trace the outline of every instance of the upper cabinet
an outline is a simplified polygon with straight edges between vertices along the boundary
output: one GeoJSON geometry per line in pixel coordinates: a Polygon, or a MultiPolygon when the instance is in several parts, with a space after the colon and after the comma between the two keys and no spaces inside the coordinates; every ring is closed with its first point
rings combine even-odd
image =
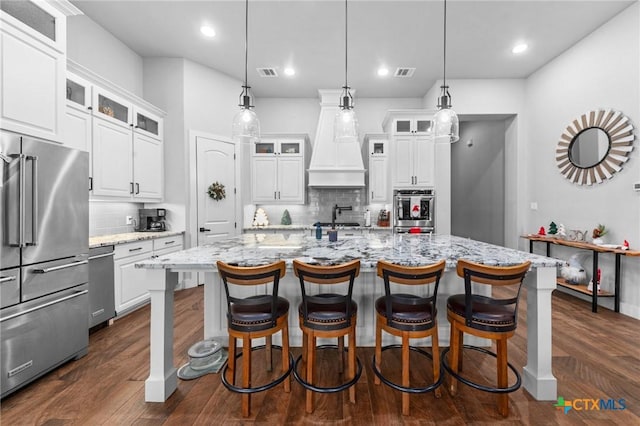
{"type": "Polygon", "coordinates": [[[121,125],[127,127],[133,127],[133,115],[131,103],[105,89],[96,86],[93,91],[92,100],[92,109],[95,116],[118,125],[121,125]]]}
{"type": "Polygon", "coordinates": [[[369,203],[384,203],[388,202],[390,198],[389,183],[389,172],[388,135],[384,134],[367,134],[364,139],[362,156],[367,173],[366,182],[368,190],[368,195],[369,203]]]}
{"type": "MultiPolygon", "coordinates": [[[[91,153],[91,135],[92,131],[91,114],[91,95],[92,85],[86,80],[72,73],[68,73],[66,79],[66,112],[62,135],[63,135],[62,142],[66,145],[70,147],[87,151],[91,153]]],[[[92,176],[91,163],[90,165],[90,176],[92,176]]]]}
{"type": "Polygon", "coordinates": [[[164,190],[163,118],[165,113],[147,102],[112,84],[76,63],[69,61],[70,70],[67,75],[67,95],[65,137],[64,144],[90,152],[90,186],[92,199],[100,199],[116,201],[155,202],[163,200],[164,190]]]}
{"type": "Polygon", "coordinates": [[[389,133],[391,147],[391,183],[393,188],[435,187],[435,144],[430,132],[433,113],[425,110],[392,110],[387,113],[382,127],[389,133]]]}
{"type": "Polygon", "coordinates": [[[3,97],[0,106],[0,121],[3,129],[59,142],[63,139],[62,130],[64,122],[66,64],[66,14],[75,14],[79,12],[75,7],[65,2],[1,1],[0,7],[0,91],[3,97]],[[65,13],[56,6],[69,5],[64,7],[65,13]]]}
{"type": "Polygon", "coordinates": [[[431,130],[431,119],[427,117],[411,117],[409,118],[394,118],[392,124],[393,134],[400,135],[429,135],[431,130]]]}
{"type": "Polygon", "coordinates": [[[308,137],[304,135],[263,135],[261,140],[253,145],[251,159],[251,180],[252,202],[262,204],[304,204],[306,192],[305,170],[308,165],[308,137]]]}

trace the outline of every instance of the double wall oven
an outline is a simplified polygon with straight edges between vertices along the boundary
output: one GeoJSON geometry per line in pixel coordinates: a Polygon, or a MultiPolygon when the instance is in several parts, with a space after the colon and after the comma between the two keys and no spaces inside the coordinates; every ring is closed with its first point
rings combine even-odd
{"type": "Polygon", "coordinates": [[[396,189],[393,196],[394,218],[394,232],[399,233],[424,233],[435,232],[434,208],[435,206],[435,191],[432,189],[396,189]]]}

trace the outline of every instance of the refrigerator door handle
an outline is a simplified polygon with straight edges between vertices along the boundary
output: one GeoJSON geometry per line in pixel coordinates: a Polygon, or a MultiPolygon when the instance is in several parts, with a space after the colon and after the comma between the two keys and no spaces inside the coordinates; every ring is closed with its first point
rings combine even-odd
{"type": "Polygon", "coordinates": [[[25,154],[18,154],[19,164],[19,170],[18,174],[19,178],[19,188],[18,192],[19,196],[19,204],[18,225],[19,229],[18,242],[17,246],[21,248],[25,246],[25,226],[24,222],[25,204],[25,154]]]}
{"type": "Polygon", "coordinates": [[[6,317],[0,318],[0,322],[2,322],[33,312],[44,308],[70,299],[75,298],[88,293],[88,290],[82,290],[61,298],[48,302],[42,304],[23,311],[17,312],[6,317]]]}
{"type": "Polygon", "coordinates": [[[82,260],[84,261],[75,262],[48,268],[46,268],[35,269],[31,272],[41,274],[51,272],[82,265],[88,263],[88,260],[82,260]]]}
{"type": "Polygon", "coordinates": [[[13,275],[12,276],[0,277],[0,283],[3,283],[17,280],[17,276],[13,275]]]}
{"type": "Polygon", "coordinates": [[[32,195],[32,206],[31,219],[32,237],[30,242],[25,242],[25,246],[36,246],[38,243],[38,219],[39,215],[38,208],[38,167],[37,163],[38,157],[36,156],[25,156],[26,160],[32,160],[32,185],[33,187],[31,197],[32,195]]]}

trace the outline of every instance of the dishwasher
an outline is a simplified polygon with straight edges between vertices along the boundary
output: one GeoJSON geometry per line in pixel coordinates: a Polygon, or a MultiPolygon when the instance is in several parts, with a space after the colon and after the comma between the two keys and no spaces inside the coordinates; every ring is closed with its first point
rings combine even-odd
{"type": "Polygon", "coordinates": [[[114,277],[114,264],[113,260],[114,252],[114,246],[104,246],[104,247],[89,248],[89,328],[102,324],[115,316],[114,277]]]}

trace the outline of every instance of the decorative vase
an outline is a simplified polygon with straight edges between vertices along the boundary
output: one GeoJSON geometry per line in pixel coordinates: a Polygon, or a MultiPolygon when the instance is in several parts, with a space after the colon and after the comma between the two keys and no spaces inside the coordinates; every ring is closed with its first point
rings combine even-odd
{"type": "Polygon", "coordinates": [[[596,238],[594,238],[592,239],[592,243],[598,245],[604,244],[604,239],[600,237],[596,238]]]}

